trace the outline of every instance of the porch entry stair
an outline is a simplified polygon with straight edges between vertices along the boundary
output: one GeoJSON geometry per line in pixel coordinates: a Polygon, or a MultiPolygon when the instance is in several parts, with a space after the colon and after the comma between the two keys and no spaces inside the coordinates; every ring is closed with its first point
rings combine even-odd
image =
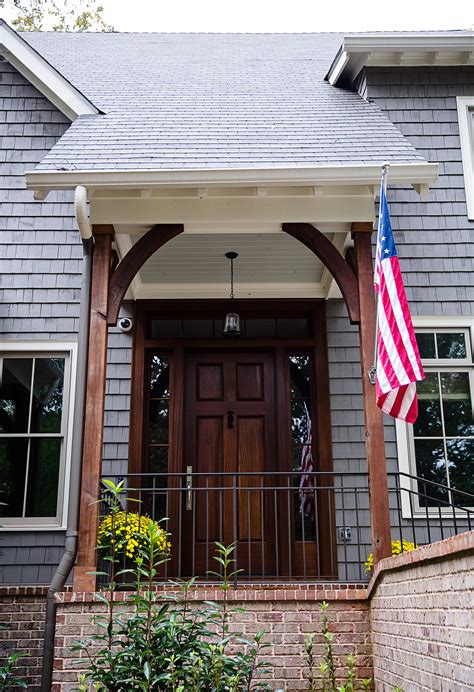
{"type": "MultiPolygon", "coordinates": [[[[164,565],[158,581],[195,576],[202,584],[216,580],[209,572],[218,570],[219,565],[213,558],[216,542],[235,545],[234,586],[249,584],[332,582],[351,583],[367,583],[370,577],[365,564],[371,552],[369,480],[367,473],[279,472],[233,472],[189,473],[148,473],[101,476],[101,521],[110,513],[110,498],[103,480],[123,483],[125,490],[120,499],[123,511],[160,520],[169,533],[172,546],[171,557],[164,565]],[[326,522],[321,521],[321,511],[327,512],[326,522]],[[321,522],[326,530],[320,532],[321,522]]],[[[474,496],[428,479],[401,473],[388,473],[392,541],[398,541],[397,550],[404,552],[409,544],[418,547],[471,530],[474,525],[474,496]]],[[[110,563],[98,557],[99,587],[107,583],[107,573],[110,563]]]]}

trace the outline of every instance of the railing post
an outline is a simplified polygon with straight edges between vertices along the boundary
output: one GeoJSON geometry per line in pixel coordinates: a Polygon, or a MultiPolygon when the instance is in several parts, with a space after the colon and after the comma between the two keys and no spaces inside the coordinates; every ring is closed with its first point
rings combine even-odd
{"type": "Polygon", "coordinates": [[[234,576],[233,574],[234,589],[237,589],[238,551],[238,491],[237,478],[236,474],[233,474],[233,542],[235,547],[234,550],[234,576]]]}
{"type": "Polygon", "coordinates": [[[75,591],[94,591],[96,586],[96,577],[89,572],[96,572],[96,544],[99,508],[98,501],[99,482],[102,459],[103,433],[108,337],[107,315],[111,256],[111,247],[114,231],[113,226],[94,226],[93,230],[95,239],[92,274],[88,367],[85,409],[82,480],[81,485],[80,513],[77,562],[74,571],[73,585],[75,591]]]}
{"type": "Polygon", "coordinates": [[[371,239],[372,233],[372,223],[353,225],[353,233],[360,306],[360,315],[359,334],[362,374],[363,395],[365,422],[365,434],[366,452],[369,476],[369,485],[371,516],[372,546],[374,557],[374,564],[383,558],[391,556],[391,533],[383,420],[382,411],[376,406],[375,388],[368,380],[368,372],[372,364],[375,326],[375,303],[373,287],[373,272],[371,239]]]}

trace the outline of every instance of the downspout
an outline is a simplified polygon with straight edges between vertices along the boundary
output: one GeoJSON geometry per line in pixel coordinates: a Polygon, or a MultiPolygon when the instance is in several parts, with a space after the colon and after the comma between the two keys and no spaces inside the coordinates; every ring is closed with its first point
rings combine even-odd
{"type": "Polygon", "coordinates": [[[78,336],[78,349],[72,437],[72,447],[68,511],[64,553],[53,577],[47,595],[43,659],[41,692],[50,692],[52,683],[56,621],[56,603],[55,596],[58,591],[62,590],[75,562],[78,546],[79,507],[82,470],[82,456],[85,398],[88,355],[89,323],[93,247],[92,230],[87,212],[87,190],[83,185],[75,188],[74,203],[75,214],[83,246],[83,259],[78,336]]]}

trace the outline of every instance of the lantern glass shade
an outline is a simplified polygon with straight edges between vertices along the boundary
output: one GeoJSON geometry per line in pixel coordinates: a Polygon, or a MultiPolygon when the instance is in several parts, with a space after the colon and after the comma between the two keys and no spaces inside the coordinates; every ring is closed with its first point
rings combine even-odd
{"type": "Polygon", "coordinates": [[[225,320],[223,335],[228,336],[241,336],[240,325],[240,319],[238,314],[231,312],[226,315],[225,320]]]}

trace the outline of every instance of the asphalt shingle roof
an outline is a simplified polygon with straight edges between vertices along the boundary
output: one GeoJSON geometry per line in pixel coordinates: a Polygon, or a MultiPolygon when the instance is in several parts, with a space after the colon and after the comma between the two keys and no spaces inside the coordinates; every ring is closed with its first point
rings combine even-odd
{"type": "Polygon", "coordinates": [[[366,102],[358,94],[331,86],[323,79],[344,37],[340,34],[240,34],[23,33],[24,38],[105,114],[80,116],[35,170],[151,169],[258,168],[373,163],[389,160],[400,162],[424,162],[423,158],[380,110],[377,106],[366,102]]]}

